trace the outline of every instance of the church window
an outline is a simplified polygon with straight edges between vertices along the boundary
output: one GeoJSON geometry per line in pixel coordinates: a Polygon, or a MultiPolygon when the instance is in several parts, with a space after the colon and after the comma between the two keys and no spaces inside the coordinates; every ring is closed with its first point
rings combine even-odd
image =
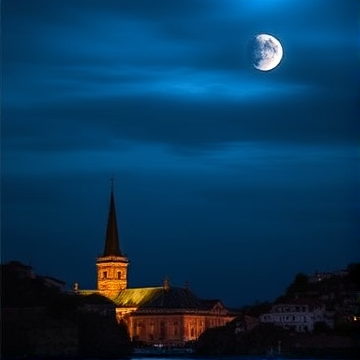
{"type": "Polygon", "coordinates": [[[103,274],[103,278],[106,279],[107,277],[107,271],[104,271],[103,274]]]}

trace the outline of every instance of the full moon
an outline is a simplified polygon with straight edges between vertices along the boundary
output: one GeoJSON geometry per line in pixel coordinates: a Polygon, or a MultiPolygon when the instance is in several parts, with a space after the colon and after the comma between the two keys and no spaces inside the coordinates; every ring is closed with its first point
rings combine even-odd
{"type": "Polygon", "coordinates": [[[251,43],[251,50],[252,63],[255,68],[262,71],[269,71],[278,66],[283,56],[283,49],[281,43],[274,36],[267,34],[260,34],[255,36],[251,43]]]}

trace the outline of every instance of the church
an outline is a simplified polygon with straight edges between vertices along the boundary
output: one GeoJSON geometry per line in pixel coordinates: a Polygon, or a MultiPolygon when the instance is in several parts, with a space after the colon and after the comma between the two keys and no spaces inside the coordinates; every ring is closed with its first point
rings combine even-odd
{"type": "Polygon", "coordinates": [[[77,289],[79,293],[87,294],[92,293],[98,293],[111,300],[116,305],[116,317],[119,322],[124,320],[127,325],[131,340],[154,344],[181,346],[187,342],[196,340],[203,331],[212,327],[223,326],[235,318],[236,314],[232,313],[224,306],[220,300],[205,300],[198,297],[192,292],[187,284],[183,287],[176,287],[171,285],[169,280],[165,280],[162,286],[138,288],[128,287],[127,276],[129,261],[122,252],[120,247],[118,231],[113,186],[110,195],[110,203],[106,231],[104,251],[102,256],[98,257],[96,262],[97,272],[97,290],[90,291],[77,289]]]}

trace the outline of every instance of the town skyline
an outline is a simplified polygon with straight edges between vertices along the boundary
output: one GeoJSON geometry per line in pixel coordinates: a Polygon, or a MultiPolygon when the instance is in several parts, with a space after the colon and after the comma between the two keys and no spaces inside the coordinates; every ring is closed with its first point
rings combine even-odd
{"type": "Polygon", "coordinates": [[[114,188],[121,248],[130,259],[129,287],[161,285],[165,277],[178,286],[188,282],[197,295],[204,298],[218,297],[229,307],[273,299],[284,290],[295,274],[332,271],[359,261],[360,247],[358,144],[359,123],[358,90],[358,6],[353,0],[266,0],[157,0],[151,1],[85,0],[5,0],[1,2],[2,20],[2,80],[1,141],[2,145],[1,252],[2,262],[17,259],[70,284],[78,281],[80,288],[94,288],[96,276],[95,259],[103,250],[112,174],[116,176],[114,188]],[[282,44],[282,61],[270,71],[259,71],[250,60],[249,45],[256,34],[271,34],[282,44]]]}
{"type": "MultiPolygon", "coordinates": [[[[119,256],[123,256],[125,261],[131,263],[128,256],[122,249],[119,232],[117,228],[116,205],[114,193],[116,188],[114,187],[115,177],[113,173],[110,179],[111,184],[110,191],[110,198],[107,216],[106,227],[104,239],[103,250],[99,252],[96,258],[100,260],[102,256],[105,256],[109,249],[108,239],[118,244],[119,256]],[[111,229],[109,234],[109,225],[111,229]]],[[[165,285],[179,287],[190,288],[190,284],[189,280],[185,280],[182,284],[176,283],[172,283],[170,275],[165,275],[159,282],[150,284],[145,284],[141,282],[135,285],[131,284],[131,277],[126,275],[130,280],[125,287],[131,288],[138,288],[141,286],[145,288],[158,287],[165,287],[165,285]]],[[[87,292],[92,291],[96,292],[100,290],[94,290],[99,280],[95,279],[93,285],[82,287],[76,279],[73,283],[69,283],[46,272],[45,278],[51,278],[60,283],[63,282],[65,290],[79,292],[83,291],[87,292]]],[[[325,271],[318,269],[311,273],[304,274],[304,275],[308,276],[310,282],[316,282],[327,278],[330,276],[347,272],[347,267],[352,264],[346,264],[342,268],[336,269],[329,269],[325,271]]],[[[272,302],[285,293],[287,288],[285,287],[282,292],[278,293],[274,298],[255,299],[253,302],[247,303],[242,302],[238,304],[233,303],[232,307],[239,307],[251,305],[262,302],[272,302]]],[[[219,300],[223,303],[226,303],[221,297],[215,296],[212,298],[219,300]]],[[[30,262],[27,266],[28,266],[36,272],[30,262]]],[[[296,275],[303,274],[303,272],[296,272],[293,277],[296,275]]],[[[191,290],[201,297],[201,295],[196,293],[196,289],[192,288],[191,290]]],[[[20,260],[15,259],[11,259],[10,262],[14,261],[17,262],[20,260]]],[[[113,251],[114,246],[112,246],[110,252],[113,251]]],[[[95,263],[93,268],[97,267],[95,263]]],[[[99,279],[99,275],[96,277],[99,279]]]]}

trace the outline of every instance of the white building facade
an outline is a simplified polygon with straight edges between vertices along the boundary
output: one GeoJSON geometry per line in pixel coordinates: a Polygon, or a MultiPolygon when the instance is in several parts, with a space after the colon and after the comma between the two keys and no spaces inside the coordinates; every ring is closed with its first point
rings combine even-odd
{"type": "Polygon", "coordinates": [[[325,305],[313,300],[297,299],[288,303],[278,304],[273,305],[270,313],[267,313],[260,315],[260,323],[270,323],[280,327],[298,332],[312,332],[316,323],[319,322],[323,322],[330,327],[333,327],[333,320],[327,316],[325,305]]]}

